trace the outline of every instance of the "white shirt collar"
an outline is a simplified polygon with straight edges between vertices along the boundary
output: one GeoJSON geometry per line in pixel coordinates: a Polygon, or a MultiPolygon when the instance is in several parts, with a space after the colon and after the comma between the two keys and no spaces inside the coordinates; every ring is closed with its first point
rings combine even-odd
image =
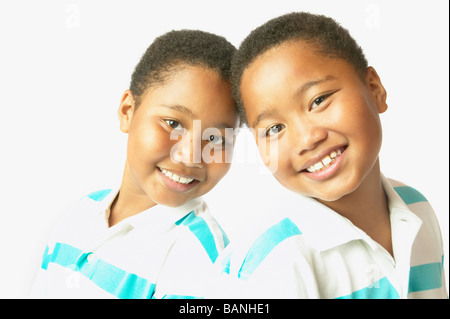
{"type": "MultiPolygon", "coordinates": [[[[289,217],[295,222],[302,233],[305,241],[309,246],[313,247],[319,251],[327,250],[349,242],[355,240],[364,240],[373,250],[379,245],[369,237],[366,233],[356,226],[348,219],[314,199],[312,198],[302,197],[301,202],[298,202],[298,209],[294,211],[290,208],[291,213],[289,217]]],[[[394,228],[397,224],[397,220],[408,220],[413,226],[411,231],[416,235],[422,222],[419,217],[409,210],[407,206],[393,188],[387,178],[382,175],[382,184],[388,199],[388,203],[391,220],[391,227],[394,228]]]]}
{"type": "Polygon", "coordinates": [[[202,198],[195,198],[178,207],[170,207],[159,204],[144,211],[128,218],[124,221],[131,225],[135,228],[144,227],[151,227],[160,228],[164,225],[172,226],[176,222],[182,218],[195,209],[203,204],[202,198]]]}
{"type": "MultiPolygon", "coordinates": [[[[203,201],[202,196],[189,201],[178,207],[172,207],[161,205],[157,205],[150,208],[137,214],[127,218],[112,227],[117,226],[121,228],[131,226],[135,228],[145,227],[147,229],[151,228],[160,229],[164,228],[164,225],[170,226],[180,219],[182,218],[195,209],[203,205],[207,205],[203,201]]],[[[120,188],[118,187],[112,190],[100,203],[99,211],[103,217],[103,218],[108,228],[108,220],[110,212],[110,208],[112,204],[119,192],[120,188]]]]}

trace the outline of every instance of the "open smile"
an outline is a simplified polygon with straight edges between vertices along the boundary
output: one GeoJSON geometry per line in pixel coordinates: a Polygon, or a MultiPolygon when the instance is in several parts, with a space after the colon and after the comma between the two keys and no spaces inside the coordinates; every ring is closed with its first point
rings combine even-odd
{"type": "Polygon", "coordinates": [[[333,150],[324,156],[322,155],[320,160],[314,160],[313,164],[308,164],[307,168],[303,169],[300,173],[304,173],[310,178],[318,180],[322,180],[330,177],[336,173],[342,161],[343,156],[348,146],[344,146],[333,150]]]}
{"type": "Polygon", "coordinates": [[[169,188],[176,191],[182,192],[187,191],[191,189],[197,185],[200,181],[192,177],[188,176],[181,176],[181,174],[177,174],[171,171],[158,167],[158,172],[162,178],[165,185],[169,188]]]}
{"type": "Polygon", "coordinates": [[[196,179],[187,177],[182,177],[170,171],[164,169],[160,169],[161,172],[166,176],[176,182],[183,184],[188,184],[194,181],[196,179]]]}

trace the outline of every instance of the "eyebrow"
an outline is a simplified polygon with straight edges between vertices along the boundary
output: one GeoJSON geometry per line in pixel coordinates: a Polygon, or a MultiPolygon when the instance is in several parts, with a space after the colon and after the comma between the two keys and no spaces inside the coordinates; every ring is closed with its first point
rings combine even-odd
{"type": "Polygon", "coordinates": [[[191,117],[195,117],[195,114],[188,108],[182,105],[176,104],[172,105],[162,104],[160,106],[173,110],[181,112],[186,114],[191,117]]]}
{"type": "Polygon", "coordinates": [[[259,122],[265,118],[267,118],[271,117],[278,112],[275,109],[271,108],[269,109],[264,111],[258,115],[258,116],[251,126],[251,127],[255,127],[259,122]]]}
{"type": "MultiPolygon", "coordinates": [[[[320,84],[337,79],[336,77],[330,74],[323,78],[311,81],[305,83],[295,92],[295,96],[300,96],[313,87],[320,84]]],[[[278,112],[274,109],[272,107],[271,109],[264,111],[258,115],[256,119],[253,123],[251,127],[255,127],[259,122],[265,118],[271,117],[272,116],[278,112]]]]}
{"type": "Polygon", "coordinates": [[[320,79],[315,80],[304,83],[296,92],[295,96],[299,96],[303,94],[311,88],[317,85],[321,84],[325,82],[331,81],[337,79],[336,77],[330,74],[320,79]]]}

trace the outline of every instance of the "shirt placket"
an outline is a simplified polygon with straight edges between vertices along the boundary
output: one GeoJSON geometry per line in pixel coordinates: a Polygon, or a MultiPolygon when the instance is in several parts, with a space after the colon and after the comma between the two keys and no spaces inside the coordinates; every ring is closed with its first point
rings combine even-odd
{"type": "Polygon", "coordinates": [[[133,228],[130,224],[126,224],[121,227],[116,229],[107,229],[106,233],[102,237],[97,240],[95,240],[89,248],[84,250],[78,257],[75,262],[75,266],[78,271],[85,276],[90,279],[95,273],[101,260],[97,253],[101,249],[104,244],[121,235],[131,230],[133,228]]]}

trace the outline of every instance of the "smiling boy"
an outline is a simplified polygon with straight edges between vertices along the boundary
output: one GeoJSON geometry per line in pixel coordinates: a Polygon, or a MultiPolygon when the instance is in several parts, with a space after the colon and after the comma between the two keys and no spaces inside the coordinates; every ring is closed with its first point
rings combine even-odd
{"type": "Polygon", "coordinates": [[[155,40],[146,51],[134,71],[129,89],[125,90],[119,108],[120,129],[128,134],[127,157],[120,187],[93,192],[83,198],[65,215],[57,226],[46,248],[33,291],[34,298],[202,298],[210,281],[209,276],[219,252],[227,245],[228,239],[208,210],[201,197],[212,189],[228,171],[231,164],[226,159],[233,146],[233,141],[226,138],[225,130],[235,128],[237,121],[236,106],[231,94],[230,73],[231,59],[235,49],[226,39],[206,32],[192,30],[170,31],[155,40]],[[204,153],[215,157],[215,162],[203,157],[195,162],[194,157],[205,148],[210,151],[204,153]],[[201,123],[200,130],[195,129],[194,123],[201,123]]]}
{"type": "Polygon", "coordinates": [[[223,273],[229,275],[234,296],[276,298],[447,298],[443,270],[443,246],[438,224],[433,211],[426,199],[415,189],[384,177],[380,170],[379,153],[383,139],[379,115],[387,110],[386,92],[374,67],[369,67],[361,49],[347,31],[330,18],[306,13],[291,13],[272,20],[257,28],[243,41],[233,62],[233,86],[242,119],[252,129],[264,163],[277,162],[273,175],[280,184],[295,193],[276,203],[278,207],[268,213],[269,217],[262,217],[257,231],[247,240],[230,249],[221,262],[223,273]],[[272,142],[277,144],[277,152],[264,152],[272,142]]]}

